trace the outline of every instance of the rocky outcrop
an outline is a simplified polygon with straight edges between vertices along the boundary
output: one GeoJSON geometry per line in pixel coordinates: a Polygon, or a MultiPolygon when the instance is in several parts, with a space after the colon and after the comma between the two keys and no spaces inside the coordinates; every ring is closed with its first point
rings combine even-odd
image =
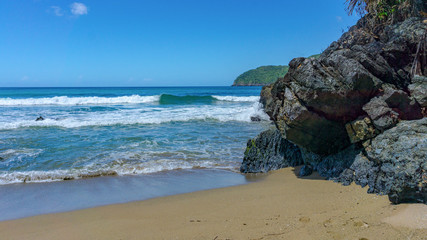
{"type": "Polygon", "coordinates": [[[242,166],[242,172],[250,166],[261,171],[266,171],[291,164],[278,164],[278,160],[270,159],[284,159],[270,150],[294,144],[298,147],[303,165],[299,175],[304,176],[316,171],[322,176],[347,184],[354,182],[363,186],[369,186],[369,192],[389,195],[390,200],[395,203],[404,202],[427,202],[427,81],[427,25],[422,18],[412,17],[393,25],[383,26],[374,31],[364,26],[363,18],[337,41],[332,43],[321,55],[318,59],[308,58],[296,58],[291,61],[288,73],[273,84],[262,88],[261,100],[266,112],[275,123],[277,131],[266,134],[249,143],[242,166]],[[266,166],[271,162],[273,167],[266,166]]]}
{"type": "Polygon", "coordinates": [[[354,181],[358,184],[364,186],[368,185],[370,193],[388,194],[390,201],[394,203],[405,202],[422,202],[427,203],[427,118],[415,121],[405,121],[400,123],[394,128],[388,130],[374,139],[361,151],[356,155],[351,165],[336,178],[339,181],[348,184],[354,181]]]}
{"type": "Polygon", "coordinates": [[[426,108],[427,108],[427,77],[421,76],[415,76],[412,80],[412,84],[409,85],[408,88],[412,97],[419,103],[421,107],[426,108]]]}
{"type": "Polygon", "coordinates": [[[255,138],[248,141],[243,161],[241,165],[240,171],[246,173],[252,173],[265,172],[291,166],[302,165],[302,157],[299,148],[282,137],[279,131],[275,129],[271,129],[261,133],[255,138]]]}
{"type": "MultiPolygon", "coordinates": [[[[266,112],[274,121],[284,137],[290,141],[308,150],[321,155],[330,155],[348,147],[351,143],[346,130],[345,124],[368,114],[378,130],[382,131],[395,125],[400,119],[407,120],[418,119],[422,117],[420,104],[415,97],[408,95],[408,86],[412,83],[411,70],[419,43],[423,38],[427,28],[420,18],[412,18],[395,25],[386,27],[379,35],[375,35],[365,29],[361,23],[353,27],[338,40],[322,53],[319,59],[296,58],[291,61],[289,71],[286,75],[271,86],[263,89],[262,96],[272,96],[263,98],[266,112]]],[[[422,98],[418,85],[411,86],[417,94],[418,99],[422,98]]],[[[427,74],[427,65],[419,64],[422,75],[427,74]]]]}

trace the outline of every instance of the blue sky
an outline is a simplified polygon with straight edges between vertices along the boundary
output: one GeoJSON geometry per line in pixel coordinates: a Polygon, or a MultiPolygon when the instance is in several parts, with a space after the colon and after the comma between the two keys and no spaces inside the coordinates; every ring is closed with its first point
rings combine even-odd
{"type": "Polygon", "coordinates": [[[86,86],[230,86],[234,79],[244,71],[264,65],[286,65],[294,57],[307,56],[321,52],[333,41],[338,39],[342,32],[357,21],[358,16],[346,16],[344,0],[302,0],[296,1],[274,0],[145,0],[137,1],[123,0],[119,1],[83,0],[77,2],[61,0],[1,0],[0,8],[0,87],[86,86]]]}

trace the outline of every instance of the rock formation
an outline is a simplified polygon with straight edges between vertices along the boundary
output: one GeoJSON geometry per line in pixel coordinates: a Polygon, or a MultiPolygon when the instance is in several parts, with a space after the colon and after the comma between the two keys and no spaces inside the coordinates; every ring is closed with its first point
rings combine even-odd
{"type": "Polygon", "coordinates": [[[388,194],[392,202],[414,201],[427,203],[427,105],[427,63],[426,48],[427,23],[420,17],[412,17],[403,21],[383,27],[375,31],[365,27],[363,18],[337,41],[332,43],[321,55],[318,59],[308,58],[296,58],[291,61],[288,73],[273,84],[263,88],[260,101],[264,105],[265,111],[274,122],[281,136],[272,132],[262,134],[249,142],[242,168],[243,172],[266,171],[280,167],[291,166],[290,162],[297,163],[292,154],[270,154],[271,150],[284,148],[295,151],[295,155],[300,154],[304,165],[300,175],[307,175],[312,170],[316,170],[323,176],[348,184],[353,181],[363,186],[368,185],[373,193],[388,194]],[[286,147],[293,142],[299,149],[286,147]],[[248,167],[248,158],[251,166],[257,167],[248,167]],[[285,160],[279,162],[283,155],[285,160]]]}
{"type": "Polygon", "coordinates": [[[257,138],[248,141],[244,159],[241,166],[240,171],[245,173],[256,172],[265,172],[291,166],[297,166],[303,163],[300,151],[297,146],[288,141],[281,136],[280,132],[275,129],[270,129],[259,134],[257,138]]]}

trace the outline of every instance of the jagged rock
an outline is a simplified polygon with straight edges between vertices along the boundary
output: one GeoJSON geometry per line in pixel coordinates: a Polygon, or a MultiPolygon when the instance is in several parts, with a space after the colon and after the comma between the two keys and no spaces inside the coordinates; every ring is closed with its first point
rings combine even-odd
{"type": "Polygon", "coordinates": [[[286,139],[314,153],[325,155],[338,151],[349,145],[348,137],[345,129],[344,124],[326,119],[314,112],[308,110],[293,93],[289,88],[285,88],[282,98],[283,102],[278,109],[273,111],[280,113],[274,117],[276,125],[286,139]]]}
{"type": "Polygon", "coordinates": [[[269,171],[291,166],[302,165],[302,157],[299,148],[282,137],[279,131],[275,129],[271,129],[261,133],[255,138],[248,141],[243,161],[240,168],[240,172],[247,173],[267,172],[269,171]]]}
{"type": "MultiPolygon", "coordinates": [[[[421,107],[405,93],[411,81],[410,72],[417,49],[418,43],[422,40],[427,28],[420,18],[411,18],[394,25],[384,27],[379,33],[375,34],[363,27],[363,19],[346,33],[336,42],[332,43],[321,55],[319,59],[296,58],[291,61],[289,71],[286,75],[271,86],[264,88],[261,94],[261,100],[265,107],[266,112],[288,140],[310,151],[323,155],[333,154],[342,150],[351,144],[348,139],[345,124],[367,114],[373,121],[375,127],[382,131],[394,126],[400,120],[419,119],[422,115],[421,107]],[[390,96],[386,97],[382,87],[385,83],[391,84],[394,90],[390,96]]],[[[427,74],[425,63],[421,61],[419,65],[422,74],[427,74]]]]}
{"type": "Polygon", "coordinates": [[[383,96],[384,100],[387,104],[387,105],[398,113],[399,113],[399,118],[403,120],[412,120],[421,119],[422,117],[421,109],[419,105],[415,100],[410,98],[407,94],[407,93],[401,90],[387,90],[383,96]]]}
{"type": "Polygon", "coordinates": [[[283,80],[285,84],[305,106],[305,107],[329,120],[338,122],[350,120],[360,115],[362,106],[375,94],[376,90],[379,86],[379,80],[365,69],[362,64],[353,59],[346,57],[346,53],[351,50],[340,50],[320,59],[321,60],[299,58],[295,59],[290,62],[290,70],[283,80]]]}
{"type": "Polygon", "coordinates": [[[271,95],[272,84],[269,85],[265,86],[262,89],[260,96],[260,102],[264,107],[264,108],[266,111],[267,115],[269,115],[271,119],[271,116],[274,114],[272,113],[267,112],[267,109],[272,109],[274,104],[273,99],[271,95]]]}
{"type": "Polygon", "coordinates": [[[375,97],[370,100],[367,104],[363,106],[363,109],[373,121],[374,126],[378,129],[382,131],[392,127],[396,125],[398,121],[398,113],[392,110],[387,104],[382,97],[375,97]]]}
{"type": "Polygon", "coordinates": [[[339,176],[342,172],[350,167],[353,163],[357,155],[359,155],[361,151],[361,148],[355,145],[351,145],[351,146],[335,154],[326,157],[322,159],[322,161],[317,164],[316,169],[319,174],[320,175],[327,178],[334,178],[339,176]]]}
{"type": "Polygon", "coordinates": [[[411,120],[420,119],[423,117],[421,108],[417,102],[409,97],[406,92],[388,86],[384,88],[382,95],[372,98],[367,104],[363,106],[363,109],[369,116],[373,121],[375,127],[382,131],[395,126],[399,119],[406,120],[411,120]]]}
{"type": "Polygon", "coordinates": [[[364,186],[368,185],[370,193],[388,194],[390,201],[394,203],[407,202],[420,202],[427,203],[427,117],[419,120],[401,122],[395,127],[388,130],[374,138],[370,143],[365,145],[365,154],[359,153],[350,167],[341,174],[336,180],[346,183],[353,181],[360,185],[364,186]]]}
{"type": "Polygon", "coordinates": [[[370,118],[366,117],[362,118],[364,119],[359,119],[346,124],[346,129],[350,139],[351,143],[355,143],[369,139],[373,138],[374,137],[378,134],[378,132],[375,128],[370,118]]]}
{"type": "Polygon", "coordinates": [[[261,120],[260,116],[252,116],[250,117],[251,121],[256,122],[262,121],[261,120]]]}
{"type": "Polygon", "coordinates": [[[408,88],[412,97],[416,99],[416,100],[420,105],[422,107],[427,107],[427,77],[421,76],[415,76],[412,80],[412,84],[408,86],[408,88]]]}
{"type": "MultiPolygon", "coordinates": [[[[379,168],[374,161],[369,160],[361,151],[360,153],[356,155],[353,162],[349,168],[344,170],[335,180],[339,181],[345,185],[349,185],[354,181],[355,183],[364,187],[368,185],[370,186],[374,186],[376,177],[377,177],[377,173],[379,168]]],[[[368,192],[372,193],[374,192],[373,188],[368,188],[368,192]]]]}
{"type": "Polygon", "coordinates": [[[298,177],[302,177],[311,175],[313,172],[313,167],[310,165],[305,165],[303,166],[302,166],[300,170],[298,175],[300,176],[298,177]]]}
{"type": "Polygon", "coordinates": [[[402,122],[395,127],[385,132],[372,140],[371,148],[366,149],[367,157],[377,163],[380,167],[378,171],[374,187],[374,192],[385,193],[389,195],[391,201],[395,203],[405,201],[419,201],[427,203],[427,117],[421,120],[402,122]]]}
{"type": "MultiPolygon", "coordinates": [[[[248,146],[245,165],[268,172],[269,156],[278,156],[270,149],[278,149],[282,143],[276,145],[279,132],[285,140],[286,147],[291,141],[300,148],[299,154],[304,166],[300,171],[300,175],[304,176],[318,170],[320,175],[347,184],[354,182],[363,186],[369,186],[368,192],[388,195],[392,202],[427,202],[427,117],[427,99],[426,95],[427,73],[427,56],[425,51],[427,26],[421,18],[413,17],[389,26],[383,25],[374,30],[364,27],[367,19],[362,19],[336,42],[332,43],[317,59],[296,58],[291,61],[288,73],[273,84],[262,89],[261,100],[266,112],[274,122],[279,131],[259,138],[270,138],[273,143],[263,140],[255,145],[255,139],[248,146]]],[[[272,160],[271,164],[275,168],[279,166],[276,160],[272,160]]]]}

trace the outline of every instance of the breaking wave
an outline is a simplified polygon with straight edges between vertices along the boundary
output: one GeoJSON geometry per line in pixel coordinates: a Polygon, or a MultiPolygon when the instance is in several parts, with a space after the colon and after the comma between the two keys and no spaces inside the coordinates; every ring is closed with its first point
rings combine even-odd
{"type": "Polygon", "coordinates": [[[167,104],[190,104],[199,103],[206,104],[218,101],[241,102],[259,102],[259,96],[201,96],[192,95],[182,96],[178,96],[167,94],[161,94],[163,95],[145,96],[136,95],[113,97],[99,97],[95,96],[91,97],[76,97],[58,96],[47,98],[26,98],[22,99],[0,98],[0,106],[35,106],[50,105],[65,106],[88,105],[106,105],[129,104],[154,103],[167,104]]]}

